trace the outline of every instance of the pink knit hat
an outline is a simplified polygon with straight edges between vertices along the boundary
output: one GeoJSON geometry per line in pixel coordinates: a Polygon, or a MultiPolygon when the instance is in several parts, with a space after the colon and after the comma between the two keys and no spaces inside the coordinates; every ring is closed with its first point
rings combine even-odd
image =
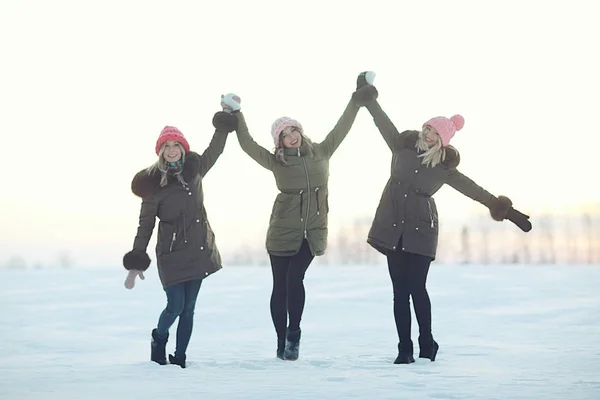
{"type": "Polygon", "coordinates": [[[443,148],[444,147],[448,146],[451,139],[455,134],[455,133],[463,128],[464,124],[464,118],[459,114],[453,116],[449,119],[445,117],[435,117],[429,120],[423,124],[423,128],[428,125],[433,126],[440,136],[443,148]]]}
{"type": "Polygon", "coordinates": [[[160,149],[165,142],[170,141],[175,141],[180,143],[184,148],[186,152],[190,151],[189,145],[186,139],[180,130],[175,127],[169,126],[165,126],[161,132],[156,143],[155,151],[158,156],[160,149]]]}
{"type": "Polygon", "coordinates": [[[283,130],[287,127],[294,127],[298,129],[302,135],[303,131],[303,127],[298,121],[288,117],[283,116],[277,119],[272,125],[271,133],[273,137],[274,143],[276,147],[279,145],[280,135],[283,130]]]}

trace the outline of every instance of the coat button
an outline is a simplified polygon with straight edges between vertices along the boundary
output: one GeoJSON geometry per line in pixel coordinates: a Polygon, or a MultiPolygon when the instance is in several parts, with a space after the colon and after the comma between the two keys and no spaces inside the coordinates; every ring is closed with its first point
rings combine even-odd
{"type": "Polygon", "coordinates": [[[419,230],[419,227],[414,228],[417,230],[419,230]]]}
{"type": "Polygon", "coordinates": [[[208,276],[210,274],[207,272],[205,272],[205,276],[208,276]]]}
{"type": "Polygon", "coordinates": [[[187,194],[191,196],[193,194],[191,192],[187,192],[189,193],[187,194]]]}
{"type": "Polygon", "coordinates": [[[404,220],[402,220],[401,223],[404,224],[404,220]]]}
{"type": "Polygon", "coordinates": [[[200,221],[200,219],[197,219],[196,222],[199,223],[200,221]]]}
{"type": "Polygon", "coordinates": [[[393,246],[392,249],[395,250],[396,248],[396,246],[393,246]]]}
{"type": "Polygon", "coordinates": [[[204,250],[204,247],[202,246],[201,245],[200,250],[204,250]]]}
{"type": "Polygon", "coordinates": [[[398,225],[395,223],[393,223],[393,227],[396,227],[398,225]]]}
{"type": "Polygon", "coordinates": [[[407,197],[407,194],[405,194],[404,197],[407,197]]]}
{"type": "Polygon", "coordinates": [[[418,173],[418,170],[413,171],[416,173],[418,173]]]}
{"type": "Polygon", "coordinates": [[[405,249],[403,246],[402,250],[404,251],[405,249]]]}

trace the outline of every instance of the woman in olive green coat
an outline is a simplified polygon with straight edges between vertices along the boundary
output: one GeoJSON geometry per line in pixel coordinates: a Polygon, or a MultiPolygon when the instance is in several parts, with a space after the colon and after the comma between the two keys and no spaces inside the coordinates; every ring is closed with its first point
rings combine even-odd
{"type": "MultiPolygon", "coordinates": [[[[273,276],[273,288],[270,305],[271,313],[277,336],[277,358],[295,360],[299,356],[300,325],[305,299],[303,280],[306,271],[315,256],[324,255],[327,245],[327,237],[329,160],[348,133],[356,118],[359,108],[377,97],[377,90],[370,84],[354,92],[343,114],[333,129],[321,143],[313,143],[304,133],[302,125],[297,121],[288,117],[279,118],[272,125],[272,134],[276,151],[271,152],[257,144],[250,135],[243,114],[237,113],[238,118],[237,135],[241,148],[252,158],[262,166],[273,173],[279,193],[274,201],[266,239],[266,248],[270,258],[273,276]]],[[[239,99],[232,94],[223,97],[223,102],[235,111],[239,110],[239,99]]]]}
{"type": "MultiPolygon", "coordinates": [[[[439,348],[438,344],[433,338],[431,328],[431,304],[426,288],[426,281],[430,263],[435,259],[438,242],[438,218],[436,205],[432,196],[446,183],[461,193],[489,208],[492,218],[498,221],[509,219],[527,233],[531,228],[529,217],[512,208],[512,202],[505,196],[495,197],[457,170],[460,160],[458,151],[449,144],[450,140],[464,125],[464,118],[458,114],[450,118],[436,117],[425,122],[420,131],[410,130],[399,132],[377,102],[373,101],[366,106],[385,141],[392,152],[391,176],[386,185],[368,235],[368,243],[386,256],[394,294],[394,315],[399,338],[397,364],[406,364],[414,362],[411,335],[411,317],[409,297],[412,297],[419,329],[420,357],[434,361],[439,348]]],[[[364,73],[359,76],[358,87],[365,85],[364,73]]]]}

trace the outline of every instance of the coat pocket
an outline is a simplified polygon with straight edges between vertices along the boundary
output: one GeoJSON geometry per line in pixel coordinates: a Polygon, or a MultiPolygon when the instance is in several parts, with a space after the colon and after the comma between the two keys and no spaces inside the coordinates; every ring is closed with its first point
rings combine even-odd
{"type": "Polygon", "coordinates": [[[166,254],[170,253],[176,250],[181,242],[181,236],[178,231],[178,225],[174,223],[170,223],[162,222],[159,227],[159,235],[158,239],[160,242],[160,247],[161,253],[166,254]]]}

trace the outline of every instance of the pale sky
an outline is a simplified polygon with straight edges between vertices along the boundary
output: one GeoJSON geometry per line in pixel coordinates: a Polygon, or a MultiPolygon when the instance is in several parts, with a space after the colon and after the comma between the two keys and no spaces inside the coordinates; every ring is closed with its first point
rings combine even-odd
{"type": "MultiPolygon", "coordinates": [[[[600,141],[597,124],[600,87],[598,4],[594,1],[443,1],[263,1],[0,1],[0,118],[5,170],[0,199],[0,263],[19,253],[29,262],[45,262],[61,250],[69,250],[79,266],[120,265],[122,255],[131,248],[137,228],[140,200],[129,191],[132,176],[155,161],[154,145],[161,129],[168,124],[182,129],[194,151],[203,152],[213,134],[212,119],[223,93],[234,92],[241,96],[243,110],[255,140],[270,150],[273,146],[269,126],[283,114],[300,120],[312,140],[321,141],[338,120],[354,88],[358,72],[375,70],[380,102],[399,130],[419,129],[425,120],[440,115],[463,114],[466,126],[451,141],[462,153],[460,170],[492,193],[508,195],[519,209],[531,215],[535,227],[535,213],[600,202],[600,186],[595,175],[600,141]]],[[[276,188],[273,176],[243,153],[232,133],[222,156],[203,182],[207,212],[222,253],[247,243],[263,243],[276,188]]],[[[330,162],[330,232],[358,217],[372,217],[389,174],[391,155],[366,109],[362,109],[350,133],[330,162]]],[[[446,187],[436,197],[441,221],[463,217],[484,207],[446,187]]],[[[154,261],[154,238],[148,250],[154,261]]]]}

